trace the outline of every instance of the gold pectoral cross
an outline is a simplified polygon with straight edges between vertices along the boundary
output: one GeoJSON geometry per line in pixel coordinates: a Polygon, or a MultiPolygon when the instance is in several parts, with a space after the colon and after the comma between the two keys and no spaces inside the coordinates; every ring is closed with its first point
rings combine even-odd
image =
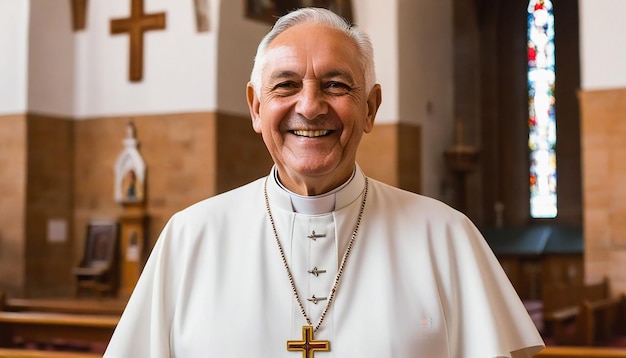
{"type": "Polygon", "coordinates": [[[327,340],[314,340],[313,335],[313,326],[302,326],[302,340],[291,340],[287,341],[287,351],[302,351],[302,358],[314,358],[314,351],[330,351],[330,342],[327,340]]]}

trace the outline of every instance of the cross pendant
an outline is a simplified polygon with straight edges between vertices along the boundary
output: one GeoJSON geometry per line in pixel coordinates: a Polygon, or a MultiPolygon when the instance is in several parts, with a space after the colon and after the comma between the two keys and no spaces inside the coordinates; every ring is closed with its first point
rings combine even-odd
{"type": "Polygon", "coordinates": [[[314,358],[314,351],[330,351],[330,342],[327,340],[314,340],[313,335],[313,326],[302,326],[302,340],[291,340],[287,341],[287,351],[302,351],[302,358],[314,358]]]}

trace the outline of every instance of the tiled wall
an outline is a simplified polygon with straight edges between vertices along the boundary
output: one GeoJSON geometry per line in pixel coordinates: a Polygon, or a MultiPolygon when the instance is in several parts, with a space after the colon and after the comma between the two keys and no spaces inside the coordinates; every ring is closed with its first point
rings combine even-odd
{"type": "Polygon", "coordinates": [[[217,145],[217,155],[216,192],[223,192],[247,183],[254,179],[267,175],[272,165],[272,161],[260,135],[253,131],[251,118],[220,114],[217,125],[219,135],[215,138],[217,145]]]}
{"type": "Polygon", "coordinates": [[[73,281],[70,274],[71,268],[75,263],[72,259],[72,237],[68,234],[63,242],[48,241],[48,220],[61,220],[66,222],[68,231],[72,228],[72,204],[74,184],[72,180],[73,120],[66,118],[54,118],[29,114],[27,118],[27,169],[25,241],[26,248],[25,265],[26,270],[25,295],[29,296],[37,294],[49,296],[59,296],[71,289],[73,281]]]}
{"type": "MultiPolygon", "coordinates": [[[[117,220],[125,210],[114,199],[114,165],[123,148],[127,122],[132,120],[135,124],[140,153],[147,165],[146,198],[145,210],[148,217],[147,246],[151,248],[163,227],[172,214],[195,202],[246,183],[267,174],[272,163],[260,136],[254,132],[247,116],[210,113],[178,113],[180,114],[84,119],[78,120],[37,115],[0,117],[0,168],[0,195],[0,287],[12,296],[44,297],[72,295],[75,280],[70,271],[82,258],[86,226],[90,219],[112,218],[117,220]],[[64,220],[68,226],[67,241],[59,243],[47,242],[47,225],[50,220],[64,220]]],[[[419,127],[400,124],[376,125],[373,132],[365,136],[357,161],[370,177],[417,192],[420,184],[419,158],[420,148],[419,127]]]]}
{"type": "MultiPolygon", "coordinates": [[[[147,166],[146,181],[146,212],[149,218],[147,234],[149,247],[155,242],[158,235],[172,214],[195,202],[215,194],[215,172],[216,154],[214,142],[215,134],[215,115],[211,113],[182,114],[107,118],[75,121],[75,126],[74,179],[76,184],[74,198],[75,236],[82,238],[88,221],[92,219],[105,218],[118,218],[123,212],[122,206],[114,201],[115,162],[124,148],[122,143],[126,133],[126,126],[130,120],[135,124],[139,150],[147,166]]],[[[82,241],[77,239],[75,254],[82,254],[82,241]]]]}
{"type": "Polygon", "coordinates": [[[357,156],[357,161],[367,175],[383,182],[411,191],[419,193],[421,189],[421,136],[420,127],[401,123],[394,124],[383,124],[375,125],[373,131],[363,137],[357,156]]]}
{"type": "Polygon", "coordinates": [[[580,92],[581,114],[583,191],[585,254],[585,275],[587,280],[596,281],[607,275],[614,293],[626,291],[626,88],[619,89],[580,92]]]}
{"type": "Polygon", "coordinates": [[[8,295],[22,292],[25,275],[24,261],[25,243],[25,209],[26,187],[26,120],[25,115],[15,115],[13,116],[0,116],[0,290],[4,290],[8,295]]]}

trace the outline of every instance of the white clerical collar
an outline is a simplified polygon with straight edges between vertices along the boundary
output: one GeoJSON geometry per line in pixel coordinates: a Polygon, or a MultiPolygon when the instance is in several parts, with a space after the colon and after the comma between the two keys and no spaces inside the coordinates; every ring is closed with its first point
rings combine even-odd
{"type": "Polygon", "coordinates": [[[269,177],[269,189],[272,194],[272,203],[276,204],[286,210],[307,215],[317,215],[331,212],[343,208],[358,198],[363,190],[365,178],[360,168],[355,164],[355,169],[350,179],[339,187],[327,193],[317,196],[308,197],[299,195],[290,191],[283,186],[278,179],[278,175],[275,166],[273,167],[269,177]]]}
{"type": "Polygon", "coordinates": [[[355,175],[355,171],[353,171],[352,175],[345,183],[329,192],[320,195],[312,196],[303,196],[295,193],[286,188],[280,181],[278,177],[278,171],[274,169],[274,178],[278,185],[290,195],[292,207],[294,212],[310,215],[314,215],[332,212],[335,208],[336,200],[336,193],[348,185],[353,179],[355,175]]]}

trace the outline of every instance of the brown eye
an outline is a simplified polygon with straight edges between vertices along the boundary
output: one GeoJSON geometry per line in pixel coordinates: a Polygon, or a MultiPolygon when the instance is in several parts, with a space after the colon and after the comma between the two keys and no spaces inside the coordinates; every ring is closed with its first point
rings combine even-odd
{"type": "Polygon", "coordinates": [[[274,88],[286,88],[291,87],[294,85],[290,82],[282,82],[277,84],[276,84],[274,88]]]}
{"type": "Polygon", "coordinates": [[[280,95],[290,95],[296,93],[299,87],[298,84],[292,81],[284,81],[286,82],[281,82],[276,84],[272,89],[272,91],[280,95]]]}
{"type": "Polygon", "coordinates": [[[344,83],[336,81],[330,81],[332,82],[328,82],[325,88],[327,92],[333,95],[341,95],[346,94],[351,90],[350,86],[344,83]]]}

